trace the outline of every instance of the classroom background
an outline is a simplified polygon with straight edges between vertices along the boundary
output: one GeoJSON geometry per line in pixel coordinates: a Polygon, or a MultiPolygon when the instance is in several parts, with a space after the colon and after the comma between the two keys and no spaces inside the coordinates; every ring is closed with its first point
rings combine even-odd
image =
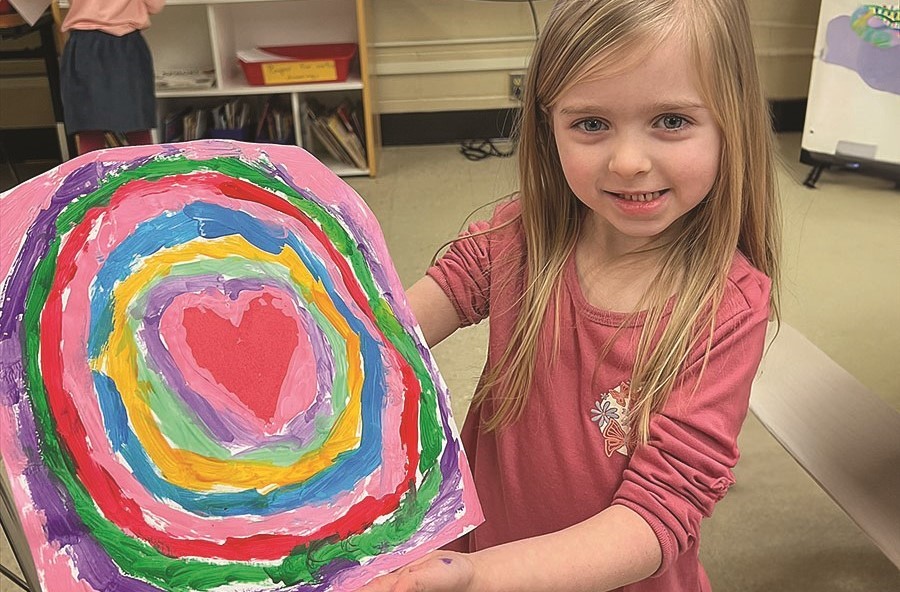
{"type": "MultiPolygon", "coordinates": [[[[160,141],[209,136],[195,121],[201,111],[209,128],[238,129],[243,139],[304,144],[329,163],[362,195],[378,218],[404,285],[411,285],[423,272],[438,246],[462,229],[468,216],[485,217],[491,210],[478,208],[515,189],[513,145],[507,140],[517,106],[516,91],[536,34],[552,3],[473,0],[326,0],[217,2],[213,0],[171,0],[146,33],[161,78],[159,82],[160,141]],[[325,41],[312,33],[353,37],[359,46],[346,81],[277,86],[251,86],[233,56],[253,39],[260,46],[325,41]],[[346,114],[334,124],[356,136],[359,146],[345,147],[313,120],[334,116],[342,106],[346,114]]],[[[771,100],[781,162],[779,177],[784,219],[783,320],[862,384],[864,393],[900,413],[900,196],[895,181],[844,169],[824,171],[813,189],[803,185],[811,167],[799,161],[820,6],[819,0],[749,0],[758,59],[767,96],[771,100]]],[[[716,591],[873,592],[900,590],[900,571],[874,542],[752,413],[741,432],[742,458],[736,469],[737,483],[704,526],[702,559],[716,591]]],[[[59,48],[51,15],[34,28],[0,25],[0,191],[53,167],[72,149],[71,139],[60,133],[58,109],[54,108],[52,58],[59,48]]],[[[481,326],[458,332],[434,351],[452,395],[456,419],[461,422],[484,361],[487,327],[481,326]]],[[[860,454],[860,464],[866,464],[865,426],[854,420],[861,404],[853,391],[841,399],[824,399],[819,413],[844,418],[845,427],[828,436],[860,454]]],[[[5,539],[0,546],[0,562],[16,571],[15,560],[5,539]]],[[[892,463],[872,470],[897,473],[897,455],[892,463]]],[[[0,577],[0,592],[18,589],[0,577]]]]}

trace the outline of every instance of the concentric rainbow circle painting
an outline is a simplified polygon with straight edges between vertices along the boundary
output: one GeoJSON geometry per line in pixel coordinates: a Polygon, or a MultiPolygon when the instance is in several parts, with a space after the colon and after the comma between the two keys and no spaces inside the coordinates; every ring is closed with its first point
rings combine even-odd
{"type": "Polygon", "coordinates": [[[15,188],[1,197],[0,427],[6,476],[38,578],[45,591],[350,590],[460,536],[483,520],[449,406],[446,388],[409,308],[374,215],[352,189],[300,148],[207,141],[193,143],[114,149],[80,157],[15,188]]]}

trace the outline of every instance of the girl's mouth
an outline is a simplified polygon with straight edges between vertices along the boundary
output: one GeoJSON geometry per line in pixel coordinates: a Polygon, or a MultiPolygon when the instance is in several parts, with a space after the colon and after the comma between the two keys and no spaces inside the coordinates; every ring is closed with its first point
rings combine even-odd
{"type": "Polygon", "coordinates": [[[609,192],[613,195],[620,199],[629,201],[646,202],[654,201],[666,193],[669,189],[663,189],[665,190],[641,193],[629,192],[631,193],[625,193],[609,192]]]}

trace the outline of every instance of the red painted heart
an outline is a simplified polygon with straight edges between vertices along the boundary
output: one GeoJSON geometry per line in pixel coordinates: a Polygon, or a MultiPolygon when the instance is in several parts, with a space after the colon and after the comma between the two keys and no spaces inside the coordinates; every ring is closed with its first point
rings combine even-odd
{"type": "Polygon", "coordinates": [[[308,339],[300,339],[297,323],[275,304],[271,294],[253,295],[249,298],[231,299],[216,291],[219,296],[183,310],[184,339],[197,366],[207,371],[213,380],[235,396],[264,423],[270,423],[275,415],[284,382],[298,346],[304,342],[309,349],[308,339]]]}

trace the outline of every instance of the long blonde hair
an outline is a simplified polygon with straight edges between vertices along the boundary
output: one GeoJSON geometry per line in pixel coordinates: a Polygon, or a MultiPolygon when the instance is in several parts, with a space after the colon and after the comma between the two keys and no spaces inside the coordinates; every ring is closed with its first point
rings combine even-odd
{"type": "Polygon", "coordinates": [[[525,236],[525,288],[509,344],[495,368],[480,384],[473,403],[479,405],[492,398],[495,413],[482,426],[490,431],[510,424],[521,415],[534,377],[540,327],[550,305],[555,303],[564,265],[573,250],[585,208],[566,184],[554,141],[549,111],[560,95],[591,68],[613,67],[650,40],[660,42],[671,35],[685,35],[695,61],[701,94],[720,129],[723,142],[718,176],[707,198],[686,215],[680,234],[664,247],[662,265],[640,305],[646,312],[631,378],[632,401],[628,419],[636,442],[647,442],[651,415],[661,409],[675,385],[692,347],[706,339],[708,352],[716,315],[736,248],[773,281],[771,311],[777,319],[777,288],[780,227],[775,183],[774,144],[768,107],[761,90],[746,7],[743,0],[561,0],[554,6],[534,51],[526,78],[522,109],[517,129],[519,169],[520,222],[525,236]],[[668,312],[665,307],[674,293],[674,302],[668,312]]]}

